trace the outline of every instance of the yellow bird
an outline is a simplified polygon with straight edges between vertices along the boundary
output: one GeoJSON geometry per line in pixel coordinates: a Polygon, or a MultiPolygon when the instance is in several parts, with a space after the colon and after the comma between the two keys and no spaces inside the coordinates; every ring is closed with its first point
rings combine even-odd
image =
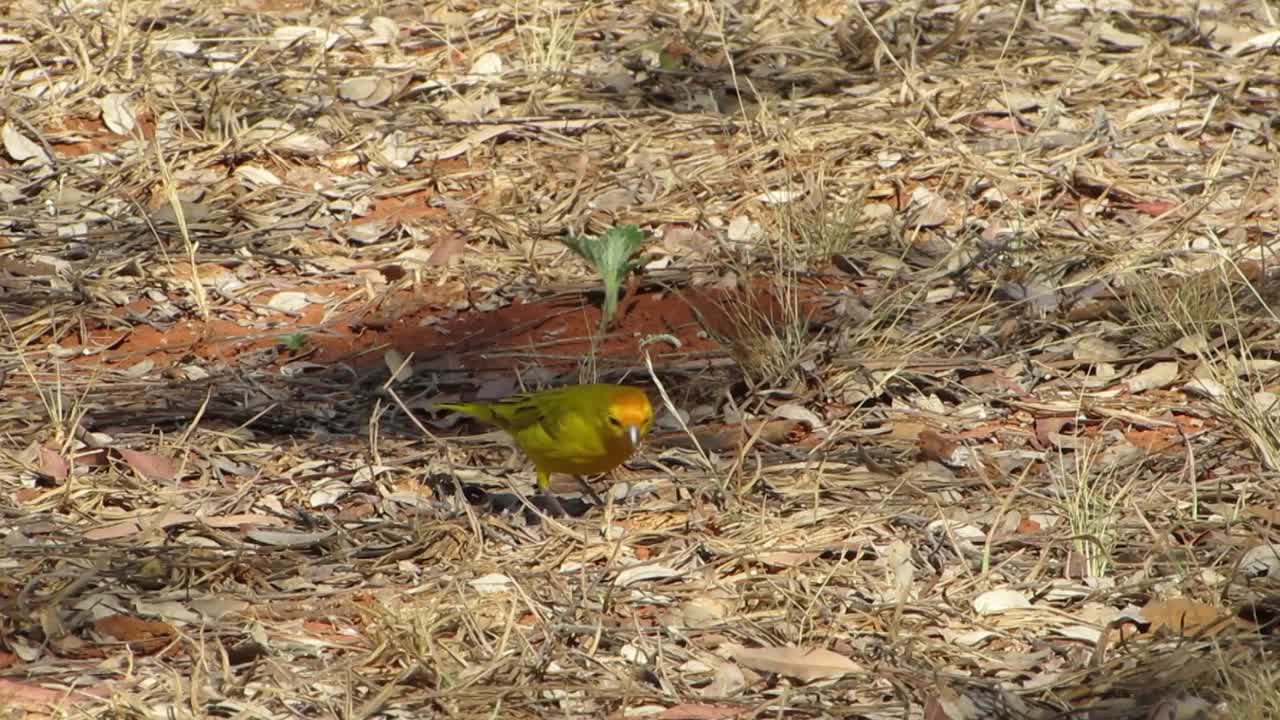
{"type": "Polygon", "coordinates": [[[514,395],[489,403],[439,403],[436,408],[458,411],[498,427],[508,433],[536,466],[538,488],[558,505],[549,492],[550,473],[581,475],[609,472],[631,456],[651,427],[654,413],[647,395],[638,387],[608,384],[584,384],[514,395]]]}

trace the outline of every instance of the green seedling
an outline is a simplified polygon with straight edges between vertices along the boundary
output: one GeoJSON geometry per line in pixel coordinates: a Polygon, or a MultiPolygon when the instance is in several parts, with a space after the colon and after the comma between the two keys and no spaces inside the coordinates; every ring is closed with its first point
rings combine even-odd
{"type": "Polygon", "coordinates": [[[296,353],[303,350],[307,341],[307,335],[303,332],[295,332],[281,337],[281,341],[283,345],[289,352],[296,353]]]}
{"type": "Polygon", "coordinates": [[[627,274],[643,265],[646,259],[635,257],[643,243],[644,235],[636,224],[610,227],[601,237],[589,236],[571,236],[562,239],[565,244],[592,266],[603,281],[605,293],[602,326],[612,321],[617,308],[620,288],[627,274]]]}

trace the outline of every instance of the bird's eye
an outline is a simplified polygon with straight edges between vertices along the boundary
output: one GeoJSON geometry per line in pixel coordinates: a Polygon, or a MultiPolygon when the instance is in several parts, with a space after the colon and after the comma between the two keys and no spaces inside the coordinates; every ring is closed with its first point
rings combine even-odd
{"type": "Polygon", "coordinates": [[[609,423],[617,427],[621,427],[621,423],[617,418],[613,416],[609,416],[608,419],[609,423]]]}

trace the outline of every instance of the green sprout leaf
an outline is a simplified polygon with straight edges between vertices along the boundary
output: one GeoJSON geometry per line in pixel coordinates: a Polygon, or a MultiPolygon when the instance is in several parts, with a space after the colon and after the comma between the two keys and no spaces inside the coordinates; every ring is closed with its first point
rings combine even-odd
{"type": "Polygon", "coordinates": [[[563,239],[564,243],[592,266],[603,281],[605,293],[603,324],[612,320],[617,308],[619,291],[627,273],[641,267],[645,262],[644,258],[634,257],[643,244],[644,234],[636,224],[610,227],[602,237],[588,236],[571,236],[563,239]]]}
{"type": "Polygon", "coordinates": [[[305,347],[307,340],[307,335],[303,332],[295,332],[281,337],[282,343],[287,350],[293,353],[299,352],[305,347]]]}

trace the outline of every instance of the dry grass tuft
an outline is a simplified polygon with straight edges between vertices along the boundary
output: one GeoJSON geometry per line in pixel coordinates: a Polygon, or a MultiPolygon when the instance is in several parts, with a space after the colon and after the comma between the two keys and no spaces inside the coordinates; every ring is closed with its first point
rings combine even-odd
{"type": "Polygon", "coordinates": [[[1147,276],[1128,288],[1124,300],[1130,326],[1153,348],[1164,348],[1183,338],[1198,337],[1208,340],[1222,336],[1224,332],[1239,324],[1240,318],[1234,311],[1231,288],[1220,273],[1209,271],[1183,277],[1168,278],[1147,276]]]}

